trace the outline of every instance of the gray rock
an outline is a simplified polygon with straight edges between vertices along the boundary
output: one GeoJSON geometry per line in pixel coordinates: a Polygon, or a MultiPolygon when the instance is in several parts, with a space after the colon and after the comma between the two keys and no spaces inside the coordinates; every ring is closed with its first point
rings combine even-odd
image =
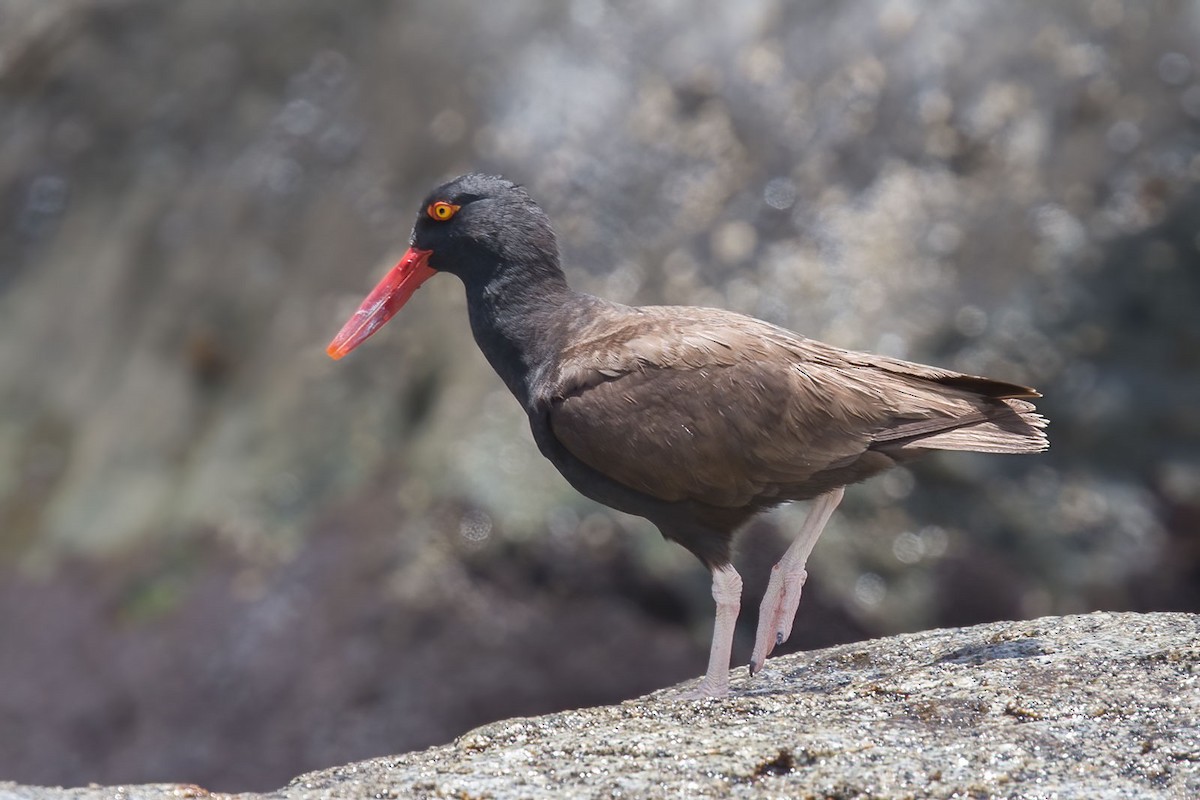
{"type": "MultiPolygon", "coordinates": [[[[418,797],[526,798],[547,797],[983,797],[1192,798],[1200,796],[1200,619],[1197,615],[1096,613],[908,634],[774,659],[760,676],[735,678],[733,697],[724,700],[682,701],[679,686],[618,705],[500,722],[481,727],[444,746],[306,774],[265,798],[418,797]]],[[[77,800],[203,796],[202,788],[171,785],[60,790],[0,784],[0,799],[77,800]]]]}

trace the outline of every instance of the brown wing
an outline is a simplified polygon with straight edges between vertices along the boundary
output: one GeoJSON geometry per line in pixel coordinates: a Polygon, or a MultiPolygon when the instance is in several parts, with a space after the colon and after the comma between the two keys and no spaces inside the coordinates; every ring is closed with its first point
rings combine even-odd
{"type": "MultiPolygon", "coordinates": [[[[811,496],[841,483],[853,482],[893,464],[891,453],[949,436],[931,448],[978,449],[962,431],[984,427],[992,415],[1020,416],[1007,401],[987,398],[1034,394],[1032,390],[900,361],[845,351],[800,337],[752,318],[712,309],[643,308],[609,322],[605,331],[565,350],[551,404],[550,421],[554,434],[575,457],[629,487],[669,502],[690,499],[725,507],[811,496]]],[[[1020,436],[1028,436],[1029,422],[1023,422],[1020,436]]]]}

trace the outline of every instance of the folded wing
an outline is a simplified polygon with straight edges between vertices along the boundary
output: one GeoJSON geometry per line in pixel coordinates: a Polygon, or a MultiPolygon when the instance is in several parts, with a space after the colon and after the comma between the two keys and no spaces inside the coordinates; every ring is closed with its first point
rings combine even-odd
{"type": "Polygon", "coordinates": [[[836,486],[861,480],[913,455],[932,449],[1031,452],[1046,449],[1045,422],[1025,399],[1039,396],[1033,389],[898,360],[834,348],[748,317],[713,309],[634,308],[565,352],[549,395],[551,431],[572,455],[628,487],[665,501],[692,500],[723,507],[762,505],[810,497],[836,486]]]}

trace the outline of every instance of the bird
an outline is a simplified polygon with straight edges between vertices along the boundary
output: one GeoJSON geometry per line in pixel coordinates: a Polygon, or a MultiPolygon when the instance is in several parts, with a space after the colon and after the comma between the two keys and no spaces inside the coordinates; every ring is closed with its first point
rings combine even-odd
{"type": "Polygon", "coordinates": [[[715,617],[707,670],[687,695],[718,698],[729,694],[732,642],[741,605],[742,579],[731,561],[735,535],[755,515],[791,501],[813,501],[798,534],[772,569],[761,604],[748,673],[757,674],[772,651],[789,638],[807,576],[806,561],[847,487],[935,449],[1030,454],[1047,449],[1046,420],[1030,401],[1042,395],[1031,387],[829,345],[752,317],[721,309],[684,306],[627,306],[578,291],[567,285],[551,220],[524,187],[499,176],[470,172],[436,187],[420,206],[405,253],[364,300],[326,349],[331,358],[342,359],[393,317],[425,281],[442,272],[457,276],[464,284],[470,327],[478,347],[526,413],[535,445],[574,489],[596,502],[650,520],[665,538],[683,545],[710,570],[715,617]]]}

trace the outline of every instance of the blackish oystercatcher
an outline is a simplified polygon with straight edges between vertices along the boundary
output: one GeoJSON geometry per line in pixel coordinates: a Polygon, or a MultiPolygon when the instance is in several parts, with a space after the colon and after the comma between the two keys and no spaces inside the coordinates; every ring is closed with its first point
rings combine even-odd
{"type": "Polygon", "coordinates": [[[1041,395],[1025,386],[834,347],[750,317],[718,309],[677,306],[629,307],[570,289],[561,268],[556,239],[548,217],[523,188],[499,177],[470,173],[436,188],[421,205],[405,256],[376,287],[330,345],[327,352],[337,360],[359,345],[398,311],[424,281],[440,271],[457,275],[465,285],[471,329],[480,349],[526,411],[536,445],[575,489],[593,500],[652,521],[665,537],[681,543],[711,569],[716,618],[707,673],[693,691],[698,697],[728,694],[730,654],[743,581],[731,563],[733,535],[754,515],[790,500],[815,500],[798,536],[772,571],[761,607],[750,672],[758,672],[771,650],[789,637],[805,579],[807,558],[847,486],[934,449],[1030,454],[1047,449],[1046,422],[1027,400],[1041,395]]]}

